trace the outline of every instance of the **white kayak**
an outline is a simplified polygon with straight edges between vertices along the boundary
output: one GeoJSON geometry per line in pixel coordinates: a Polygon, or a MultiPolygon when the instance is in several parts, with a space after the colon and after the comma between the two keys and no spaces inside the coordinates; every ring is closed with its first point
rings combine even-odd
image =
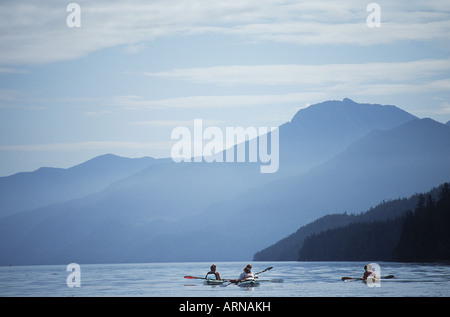
{"type": "Polygon", "coordinates": [[[243,287],[257,287],[261,284],[258,281],[254,280],[244,280],[246,281],[242,281],[238,282],[238,286],[243,287]]]}
{"type": "Polygon", "coordinates": [[[210,279],[206,279],[205,284],[210,285],[223,285],[225,281],[226,280],[220,280],[210,279]]]}

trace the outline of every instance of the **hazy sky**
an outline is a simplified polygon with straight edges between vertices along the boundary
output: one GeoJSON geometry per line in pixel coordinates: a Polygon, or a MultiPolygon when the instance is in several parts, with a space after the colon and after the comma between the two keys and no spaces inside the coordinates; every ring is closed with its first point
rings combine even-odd
{"type": "Polygon", "coordinates": [[[173,141],[169,138],[175,126],[192,126],[194,118],[201,118],[204,125],[225,126],[277,126],[289,120],[299,109],[324,100],[350,98],[358,102],[393,104],[419,117],[430,117],[441,122],[450,121],[450,1],[377,1],[380,7],[381,27],[368,27],[366,20],[370,13],[366,9],[370,1],[305,1],[259,0],[217,1],[213,0],[79,1],[81,27],[68,27],[67,22],[69,1],[54,0],[28,1],[0,1],[0,176],[37,169],[42,166],[69,167],[101,154],[110,153],[130,157],[151,156],[168,158],[173,141]]]}

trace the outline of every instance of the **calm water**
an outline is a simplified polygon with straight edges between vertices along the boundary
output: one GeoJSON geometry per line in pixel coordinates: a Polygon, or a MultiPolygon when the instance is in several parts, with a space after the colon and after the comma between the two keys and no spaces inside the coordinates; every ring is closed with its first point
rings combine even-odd
{"type": "MultiPolygon", "coordinates": [[[[67,286],[66,280],[69,274],[65,265],[43,266],[24,266],[0,267],[0,296],[49,296],[53,297],[132,296],[169,297],[298,297],[339,297],[343,296],[398,297],[414,296],[435,297],[450,296],[450,265],[390,263],[379,262],[382,276],[394,274],[397,278],[382,281],[379,287],[370,287],[359,281],[341,281],[342,276],[358,277],[362,275],[364,263],[354,262],[253,262],[254,273],[271,266],[275,268],[260,275],[260,279],[284,279],[283,283],[262,282],[260,287],[247,289],[241,288],[235,285],[221,286],[211,286],[203,285],[202,280],[190,280],[183,278],[185,275],[204,276],[208,270],[211,263],[160,263],[138,264],[81,264],[81,286],[71,288],[67,286]]],[[[247,262],[220,262],[215,264],[223,278],[237,278],[247,262]]]]}

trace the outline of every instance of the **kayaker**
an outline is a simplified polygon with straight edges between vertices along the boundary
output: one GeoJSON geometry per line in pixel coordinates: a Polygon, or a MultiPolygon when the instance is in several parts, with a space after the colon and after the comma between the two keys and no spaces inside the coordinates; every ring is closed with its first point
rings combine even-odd
{"type": "Polygon", "coordinates": [[[241,281],[248,280],[252,280],[258,277],[251,271],[253,265],[249,264],[242,270],[244,271],[240,274],[239,279],[241,281]]]}
{"type": "Polygon", "coordinates": [[[369,269],[369,268],[366,264],[364,267],[364,273],[362,278],[361,279],[361,280],[366,281],[369,276],[375,276],[375,273],[369,269]]]}
{"type": "Polygon", "coordinates": [[[212,264],[210,268],[210,271],[206,274],[205,278],[208,279],[208,275],[214,275],[216,280],[221,280],[221,278],[219,272],[218,273],[216,269],[217,269],[215,264],[212,264]]]}

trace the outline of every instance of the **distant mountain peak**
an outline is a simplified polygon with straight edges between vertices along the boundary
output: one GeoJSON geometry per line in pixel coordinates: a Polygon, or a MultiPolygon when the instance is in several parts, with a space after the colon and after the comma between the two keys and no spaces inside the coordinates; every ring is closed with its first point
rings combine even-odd
{"type": "Polygon", "coordinates": [[[405,123],[410,120],[419,119],[415,116],[395,106],[389,105],[372,104],[366,103],[358,103],[349,98],[345,98],[342,100],[330,100],[315,104],[298,111],[291,120],[291,124],[302,126],[317,126],[318,130],[326,126],[328,127],[337,125],[341,126],[349,124],[371,127],[378,129],[388,129],[405,123]]]}
{"type": "Polygon", "coordinates": [[[343,101],[343,103],[347,104],[354,103],[355,103],[352,99],[346,98],[344,98],[343,101]]]}
{"type": "Polygon", "coordinates": [[[122,164],[127,164],[124,162],[139,161],[146,161],[149,163],[155,160],[151,157],[144,157],[135,159],[116,155],[114,154],[108,153],[101,155],[97,156],[82,163],[74,166],[69,169],[86,168],[109,168],[115,166],[119,166],[122,164]]]}
{"type": "Polygon", "coordinates": [[[450,120],[445,124],[448,126],[450,126],[450,120]]]}

